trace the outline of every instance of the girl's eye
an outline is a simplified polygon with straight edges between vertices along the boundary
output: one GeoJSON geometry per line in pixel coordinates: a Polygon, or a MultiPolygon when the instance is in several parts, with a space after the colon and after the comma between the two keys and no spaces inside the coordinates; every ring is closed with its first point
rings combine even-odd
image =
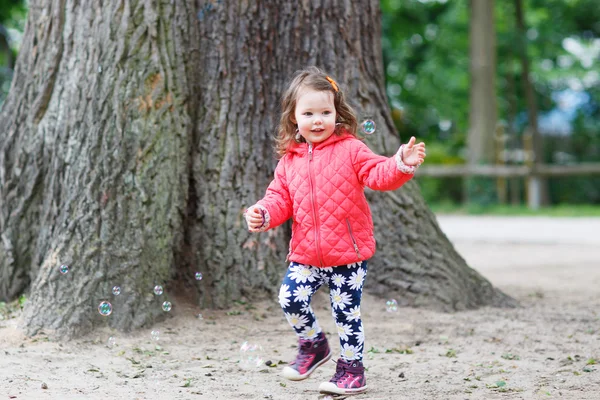
{"type": "Polygon", "coordinates": [[[327,115],[331,114],[331,112],[329,111],[325,111],[324,114],[327,115]]]}
{"type": "Polygon", "coordinates": [[[304,114],[304,115],[309,116],[313,115],[311,114],[313,113],[307,112],[305,113],[304,114]]]}

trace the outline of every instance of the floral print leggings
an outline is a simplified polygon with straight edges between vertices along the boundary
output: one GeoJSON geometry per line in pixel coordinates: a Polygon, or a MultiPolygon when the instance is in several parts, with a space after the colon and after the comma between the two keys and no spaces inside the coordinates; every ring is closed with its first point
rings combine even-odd
{"type": "Polygon", "coordinates": [[[326,268],[320,268],[291,262],[282,283],[279,294],[279,301],[288,321],[301,339],[315,339],[322,330],[319,325],[310,304],[312,296],[324,283],[329,285],[332,314],[336,324],[340,340],[342,359],[348,361],[357,360],[361,361],[363,357],[364,334],[360,308],[363,286],[367,272],[367,260],[358,263],[326,268]]]}

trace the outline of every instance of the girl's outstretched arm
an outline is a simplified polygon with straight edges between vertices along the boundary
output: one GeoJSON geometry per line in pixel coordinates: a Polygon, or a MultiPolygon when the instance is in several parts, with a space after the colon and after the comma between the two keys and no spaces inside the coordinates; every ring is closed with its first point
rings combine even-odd
{"type": "Polygon", "coordinates": [[[375,154],[362,142],[357,140],[353,142],[353,161],[355,170],[359,179],[360,183],[374,190],[384,191],[397,189],[413,177],[416,169],[425,158],[425,147],[424,143],[414,144],[416,138],[412,137],[407,144],[401,146],[395,156],[389,158],[375,154]]]}
{"type": "Polygon", "coordinates": [[[262,232],[277,227],[289,219],[292,215],[293,210],[292,203],[286,181],[283,158],[279,162],[275,170],[274,178],[268,187],[265,196],[253,206],[249,207],[245,214],[248,227],[251,232],[262,232]]]}

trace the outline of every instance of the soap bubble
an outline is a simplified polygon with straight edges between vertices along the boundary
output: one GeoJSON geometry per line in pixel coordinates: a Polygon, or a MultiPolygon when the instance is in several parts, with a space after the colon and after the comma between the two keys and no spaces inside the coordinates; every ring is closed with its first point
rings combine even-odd
{"type": "Polygon", "coordinates": [[[374,133],[376,129],[376,126],[374,121],[370,119],[365,119],[361,124],[362,131],[366,134],[368,134],[369,135],[374,133]]]}
{"type": "Polygon", "coordinates": [[[162,309],[167,312],[171,310],[172,306],[171,302],[167,301],[165,301],[162,305],[162,309]]]}
{"type": "Polygon", "coordinates": [[[201,272],[196,272],[195,275],[195,279],[199,281],[200,280],[202,280],[203,276],[201,272]]]}
{"type": "Polygon", "coordinates": [[[154,288],[154,294],[158,296],[163,294],[163,287],[159,285],[156,285],[154,288]]]}
{"type": "Polygon", "coordinates": [[[199,320],[203,320],[203,316],[201,313],[197,315],[197,316],[199,320]]]}
{"type": "Polygon", "coordinates": [[[160,331],[158,330],[154,330],[151,332],[151,336],[152,340],[157,341],[160,339],[160,331]]]}
{"type": "Polygon", "coordinates": [[[395,299],[391,299],[386,302],[386,310],[389,312],[396,312],[398,308],[398,304],[396,300],[395,299]]]}
{"type": "Polygon", "coordinates": [[[114,347],[116,344],[116,339],[112,336],[108,338],[106,346],[110,348],[114,347]]]}
{"type": "Polygon", "coordinates": [[[106,301],[103,301],[99,304],[98,309],[99,313],[104,316],[109,316],[112,312],[112,304],[106,301]]]}
{"type": "Polygon", "coordinates": [[[117,296],[118,295],[121,293],[121,288],[118,286],[114,286],[112,290],[113,295],[117,296]]]}
{"type": "Polygon", "coordinates": [[[261,345],[257,344],[253,344],[246,341],[241,345],[240,350],[240,359],[239,364],[240,368],[247,370],[258,368],[264,365],[262,354],[263,350],[261,345]]]}
{"type": "Polygon", "coordinates": [[[62,275],[63,273],[63,275],[69,272],[69,266],[64,264],[62,265],[61,265],[59,270],[62,275]]]}

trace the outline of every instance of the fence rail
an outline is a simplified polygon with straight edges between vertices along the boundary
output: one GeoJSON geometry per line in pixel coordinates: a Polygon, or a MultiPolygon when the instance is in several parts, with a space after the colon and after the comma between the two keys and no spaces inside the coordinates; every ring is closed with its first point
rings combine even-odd
{"type": "Polygon", "coordinates": [[[460,177],[477,176],[500,177],[529,177],[533,176],[544,177],[552,177],[586,175],[600,175],[600,163],[582,163],[570,165],[562,165],[540,164],[535,166],[519,165],[424,165],[417,169],[416,176],[442,177],[460,177]]]}

